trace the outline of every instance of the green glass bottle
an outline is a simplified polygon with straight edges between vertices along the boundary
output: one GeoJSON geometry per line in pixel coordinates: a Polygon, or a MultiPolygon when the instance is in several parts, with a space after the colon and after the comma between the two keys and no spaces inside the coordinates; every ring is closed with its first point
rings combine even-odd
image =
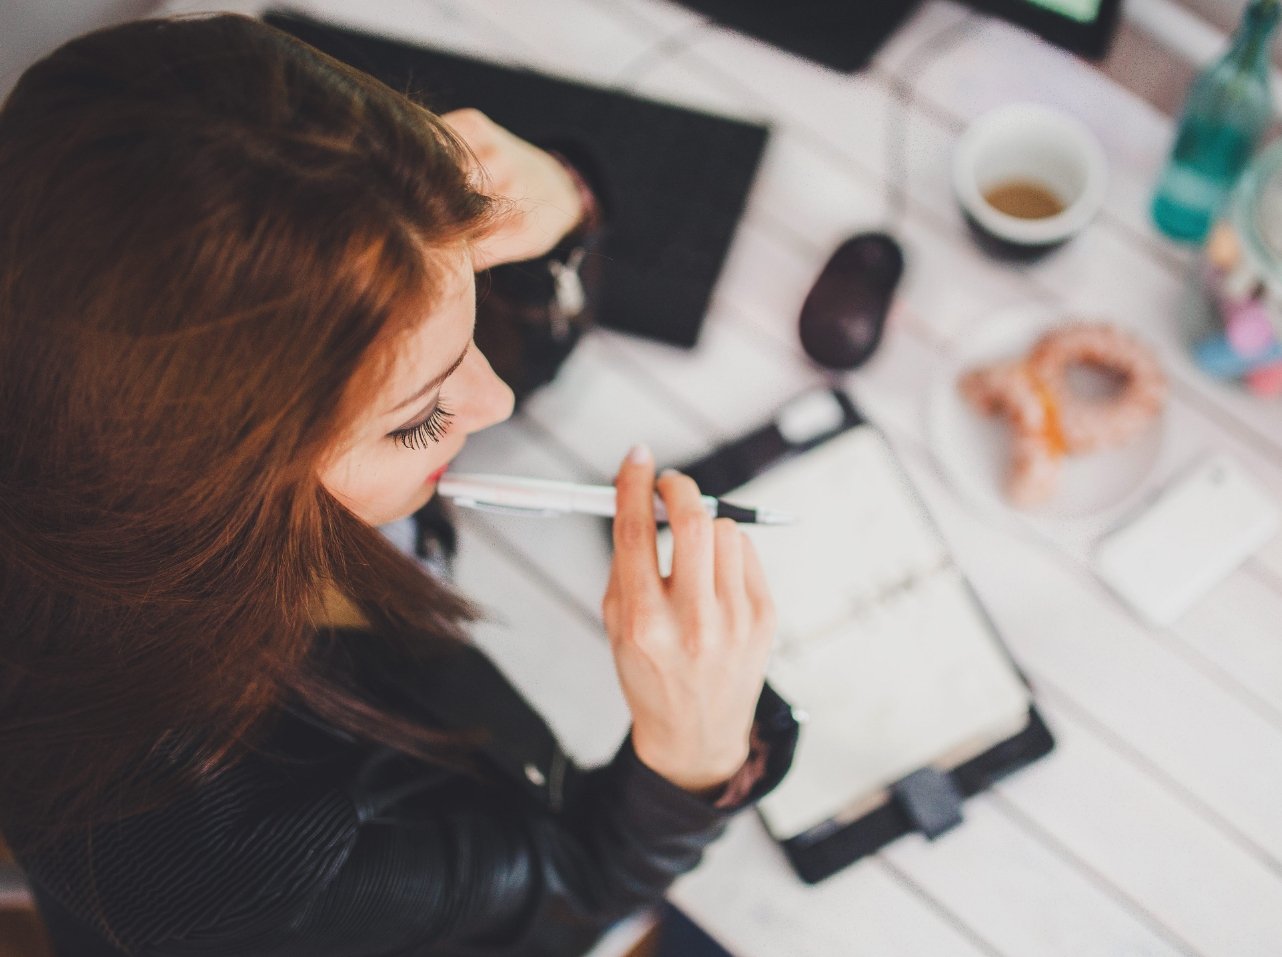
{"type": "Polygon", "coordinates": [[[1270,86],[1270,41],[1280,15],[1281,0],[1252,0],[1225,56],[1194,79],[1184,106],[1173,149],[1156,189],[1151,212],[1156,225],[1172,239],[1200,242],[1205,236],[1269,124],[1273,110],[1270,86]]]}

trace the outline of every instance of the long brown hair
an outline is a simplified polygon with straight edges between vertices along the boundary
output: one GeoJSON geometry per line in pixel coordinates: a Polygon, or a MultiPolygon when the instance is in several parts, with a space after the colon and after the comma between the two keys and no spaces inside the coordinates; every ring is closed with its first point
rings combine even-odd
{"type": "Polygon", "coordinates": [[[329,495],[317,478],[319,464],[370,401],[403,335],[430,314],[443,272],[436,253],[474,239],[495,211],[467,178],[464,147],[434,115],[387,87],[254,18],[225,13],[138,21],[80,36],[27,70],[0,111],[0,827],[37,834],[133,812],[229,764],[265,717],[295,697],[340,728],[420,754],[436,753],[447,741],[364,698],[337,675],[315,666],[317,589],[327,582],[352,599],[381,636],[399,636],[398,655],[455,642],[476,611],[329,495]]]}

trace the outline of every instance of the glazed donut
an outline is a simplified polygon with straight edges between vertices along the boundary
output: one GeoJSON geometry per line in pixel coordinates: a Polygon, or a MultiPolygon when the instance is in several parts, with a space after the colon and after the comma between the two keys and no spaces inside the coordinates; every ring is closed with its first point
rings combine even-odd
{"type": "Polygon", "coordinates": [[[1052,410],[1044,400],[1023,362],[1018,361],[972,370],[959,379],[959,387],[964,397],[986,415],[999,415],[1007,419],[1013,431],[1006,485],[1006,496],[1017,506],[1030,506],[1049,499],[1055,491],[1059,472],[1059,461],[1065,450],[1052,410]]]}
{"type": "Polygon", "coordinates": [[[1044,385],[1053,398],[1067,451],[1074,454],[1123,445],[1147,426],[1161,410],[1166,395],[1166,380],[1153,354],[1135,338],[1108,324],[1077,322],[1042,336],[1027,359],[1030,374],[1044,385]],[[1121,380],[1120,392],[1103,399],[1089,399],[1075,392],[1067,380],[1068,370],[1075,365],[1089,366],[1117,375],[1121,380]]]}
{"type": "Polygon", "coordinates": [[[1153,354],[1137,339],[1106,323],[1073,322],[1042,335],[1025,358],[974,369],[964,374],[957,384],[962,395],[984,415],[1002,415],[1012,427],[1013,436],[1006,491],[1013,503],[1024,507],[1046,501],[1055,491],[1060,461],[1065,455],[1086,453],[1127,443],[1159,414],[1166,394],[1166,380],[1153,354]],[[1105,398],[1089,398],[1074,391],[1069,380],[1069,370],[1075,366],[1089,366],[1120,378],[1120,389],[1105,398]]]}

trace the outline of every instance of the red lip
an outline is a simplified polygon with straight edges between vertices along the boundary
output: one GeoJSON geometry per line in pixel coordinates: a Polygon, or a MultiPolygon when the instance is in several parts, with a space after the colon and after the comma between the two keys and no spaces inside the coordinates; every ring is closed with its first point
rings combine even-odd
{"type": "Polygon", "coordinates": [[[446,472],[449,466],[448,463],[429,475],[427,481],[430,482],[435,482],[439,480],[442,475],[446,472]]]}

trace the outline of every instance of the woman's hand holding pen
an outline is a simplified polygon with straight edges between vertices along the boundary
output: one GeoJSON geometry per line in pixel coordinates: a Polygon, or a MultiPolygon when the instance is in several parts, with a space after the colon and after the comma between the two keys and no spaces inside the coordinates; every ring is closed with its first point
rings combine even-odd
{"type": "Polygon", "coordinates": [[[648,451],[638,446],[623,463],[616,479],[618,510],[614,522],[614,557],[602,609],[621,684],[633,717],[632,741],[638,756],[647,766],[686,790],[704,792],[730,779],[748,757],[750,731],[775,629],[775,612],[759,559],[750,539],[730,519],[711,519],[700,502],[699,490],[692,478],[672,472],[661,475],[656,486],[669,514],[674,546],[671,575],[662,577],[658,565],[654,508],[654,463],[648,451]]]}

